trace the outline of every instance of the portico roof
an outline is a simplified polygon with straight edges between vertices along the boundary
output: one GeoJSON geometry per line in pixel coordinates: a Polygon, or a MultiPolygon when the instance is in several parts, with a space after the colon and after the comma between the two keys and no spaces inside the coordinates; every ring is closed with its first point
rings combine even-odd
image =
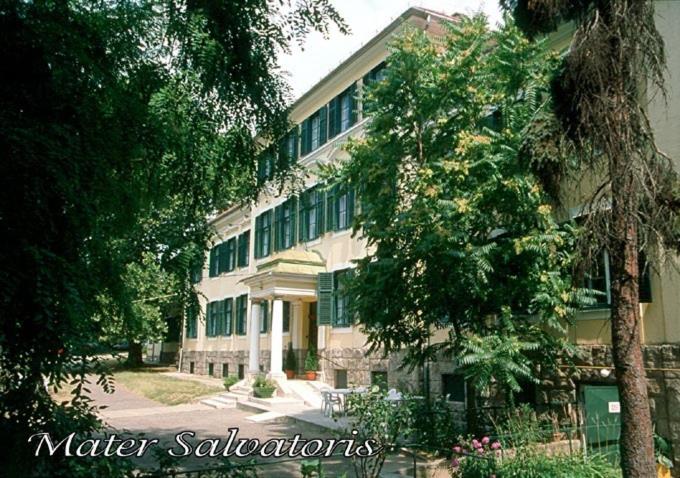
{"type": "Polygon", "coordinates": [[[272,255],[270,259],[258,265],[256,273],[242,280],[244,284],[250,287],[250,297],[254,299],[266,299],[276,297],[293,299],[312,300],[316,297],[317,277],[318,273],[326,271],[326,264],[317,251],[287,250],[272,255]]]}

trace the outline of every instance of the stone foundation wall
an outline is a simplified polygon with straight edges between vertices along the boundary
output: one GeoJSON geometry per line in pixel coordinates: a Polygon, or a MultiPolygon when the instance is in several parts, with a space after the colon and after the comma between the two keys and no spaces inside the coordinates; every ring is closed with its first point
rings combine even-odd
{"type": "MultiPolygon", "coordinates": [[[[674,461],[673,477],[680,477],[680,344],[665,344],[643,346],[644,362],[646,367],[650,408],[656,433],[670,441],[673,447],[674,461]]],[[[537,404],[552,404],[579,401],[578,393],[580,385],[595,384],[616,385],[616,378],[612,367],[613,361],[610,346],[596,345],[592,346],[579,346],[582,356],[576,360],[577,368],[575,372],[565,369],[555,375],[545,377],[537,391],[537,404]],[[604,378],[600,373],[601,367],[611,368],[611,374],[604,378]]]]}

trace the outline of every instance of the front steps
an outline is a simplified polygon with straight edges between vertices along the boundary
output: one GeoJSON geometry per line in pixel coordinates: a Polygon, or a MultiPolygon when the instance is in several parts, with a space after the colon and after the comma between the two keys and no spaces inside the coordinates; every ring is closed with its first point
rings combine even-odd
{"type": "Polygon", "coordinates": [[[238,402],[225,394],[213,396],[202,400],[201,399],[200,403],[217,409],[230,408],[236,408],[238,402]]]}
{"type": "Polygon", "coordinates": [[[279,387],[278,394],[270,398],[260,398],[252,396],[252,388],[244,381],[239,382],[231,387],[229,391],[203,399],[199,403],[215,408],[238,408],[255,412],[278,411],[285,412],[289,410],[307,408],[320,410],[321,404],[320,389],[327,386],[321,382],[316,382],[301,380],[286,380],[285,387],[279,387]]]}

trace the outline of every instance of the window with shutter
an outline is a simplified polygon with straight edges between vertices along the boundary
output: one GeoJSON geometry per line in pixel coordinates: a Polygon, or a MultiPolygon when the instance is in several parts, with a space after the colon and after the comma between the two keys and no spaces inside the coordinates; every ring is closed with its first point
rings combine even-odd
{"type": "Polygon", "coordinates": [[[310,151],[316,150],[320,145],[320,117],[318,112],[311,117],[311,123],[310,127],[311,131],[311,144],[310,151]]]}
{"type": "Polygon", "coordinates": [[[287,169],[298,157],[298,138],[297,127],[296,127],[282,138],[279,142],[279,165],[280,169],[287,169]]]}
{"type": "Polygon", "coordinates": [[[334,273],[323,272],[318,274],[317,295],[317,312],[318,316],[317,321],[318,325],[331,325],[333,309],[332,304],[334,285],[334,273]]]}
{"type": "Polygon", "coordinates": [[[186,338],[197,338],[198,314],[198,310],[195,304],[190,304],[186,310],[186,338]]]}
{"type": "Polygon", "coordinates": [[[217,302],[211,302],[207,304],[206,315],[206,337],[215,337],[217,334],[218,311],[217,302]]]}
{"type": "Polygon", "coordinates": [[[237,267],[247,267],[249,263],[250,232],[249,230],[242,233],[238,238],[238,252],[237,267]]]}
{"type": "Polygon", "coordinates": [[[215,246],[210,250],[209,267],[209,277],[215,277],[219,275],[219,246],[215,246]]]}
{"type": "Polygon", "coordinates": [[[345,289],[345,280],[351,272],[351,268],[334,272],[333,308],[332,321],[332,325],[335,327],[349,327],[351,324],[349,308],[349,296],[345,289]]]}
{"type": "Polygon", "coordinates": [[[271,252],[272,221],[273,210],[269,210],[264,212],[256,218],[255,243],[255,257],[260,258],[268,256],[271,252]]]}
{"type": "Polygon", "coordinates": [[[300,130],[300,154],[303,156],[307,154],[311,151],[311,118],[307,118],[302,122],[300,130]]]}
{"type": "Polygon", "coordinates": [[[232,335],[233,321],[233,298],[229,298],[224,300],[224,324],[223,335],[228,336],[232,335]]]}
{"type": "Polygon", "coordinates": [[[327,142],[328,134],[328,124],[327,117],[328,111],[327,106],[323,106],[318,112],[319,118],[319,147],[327,142]]]}
{"type": "Polygon", "coordinates": [[[192,284],[196,284],[201,282],[202,278],[203,270],[203,264],[196,264],[191,268],[190,275],[190,279],[192,284]]]}
{"type": "Polygon", "coordinates": [[[275,219],[274,225],[275,245],[275,251],[284,250],[290,248],[295,243],[296,237],[296,224],[297,198],[293,197],[276,207],[274,215],[275,219]]]}
{"type": "Polygon", "coordinates": [[[341,130],[340,125],[340,107],[339,107],[341,96],[339,95],[331,100],[328,106],[328,139],[332,138],[339,134],[341,130]]]}
{"type": "Polygon", "coordinates": [[[281,224],[282,206],[276,206],[273,211],[273,216],[274,218],[273,223],[274,239],[273,250],[276,251],[280,250],[281,248],[282,237],[281,224]]]}
{"type": "Polygon", "coordinates": [[[236,266],[236,237],[233,237],[226,242],[226,267],[225,271],[230,272],[234,270],[236,266]]]}
{"type": "Polygon", "coordinates": [[[224,301],[217,301],[216,304],[217,313],[217,317],[215,335],[224,335],[225,323],[225,318],[224,301]]]}
{"type": "Polygon", "coordinates": [[[247,304],[248,300],[247,295],[242,295],[236,298],[236,335],[246,335],[247,317],[247,304]]]}
{"type": "Polygon", "coordinates": [[[323,204],[323,196],[318,187],[313,187],[302,194],[300,198],[299,219],[300,224],[299,231],[299,237],[300,241],[309,241],[317,238],[321,234],[320,221],[322,216],[323,204]]]}

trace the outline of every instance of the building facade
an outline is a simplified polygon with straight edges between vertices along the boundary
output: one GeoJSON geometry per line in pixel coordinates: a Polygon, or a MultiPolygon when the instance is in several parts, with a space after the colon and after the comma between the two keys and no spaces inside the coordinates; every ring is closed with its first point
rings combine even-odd
{"type": "MultiPolygon", "coordinates": [[[[352,261],[366,255],[366,244],[352,234],[350,226],[356,202],[350,185],[326,191],[318,183],[318,166],[347,158],[343,146],[348,138],[362,136],[367,119],[362,112],[361,91],[364,84],[380,79],[390,39],[408,27],[420,28],[434,35],[442,35],[441,22],[453,18],[419,8],[409,9],[294,103],[290,120],[297,128],[258,166],[262,181],[268,181],[276,164],[274,157],[295,161],[306,174],[300,195],[279,194],[275,187],[266,188],[255,205],[227,209],[212,221],[215,231],[214,246],[202,272],[195,278],[204,318],[186,317],[180,356],[181,371],[216,376],[237,375],[242,378],[263,372],[278,380],[284,380],[283,367],[287,348],[292,347],[297,361],[296,374],[304,372],[304,358],[311,347],[319,355],[319,379],[332,386],[380,384],[419,391],[426,381],[434,394],[448,395],[454,403],[464,406],[466,398],[465,383],[450,360],[440,360],[428,366],[427,380],[423,369],[408,373],[398,370],[400,357],[367,356],[365,338],[346,313],[349,298],[342,293],[342,276],[352,269],[352,261]]],[[[680,275],[671,263],[649,273],[640,306],[651,405],[657,431],[675,444],[676,462],[680,457],[680,275]]],[[[540,386],[528,387],[524,399],[539,404],[583,402],[585,390],[615,385],[610,347],[608,257],[603,253],[598,273],[591,275],[592,286],[605,291],[601,305],[582,311],[569,329],[570,339],[584,351],[575,373],[566,369],[563,375],[546,377],[540,386]]],[[[659,98],[652,98],[648,110],[661,148],[674,158],[680,158],[680,56],[675,49],[680,43],[679,30],[673,26],[680,20],[680,5],[670,0],[657,2],[658,27],[667,42],[670,95],[666,104],[659,98]]],[[[593,186],[586,181],[565,186],[571,205],[561,215],[574,217],[593,186]]],[[[554,36],[554,48],[568,48],[570,33],[567,26],[554,36]]]]}

